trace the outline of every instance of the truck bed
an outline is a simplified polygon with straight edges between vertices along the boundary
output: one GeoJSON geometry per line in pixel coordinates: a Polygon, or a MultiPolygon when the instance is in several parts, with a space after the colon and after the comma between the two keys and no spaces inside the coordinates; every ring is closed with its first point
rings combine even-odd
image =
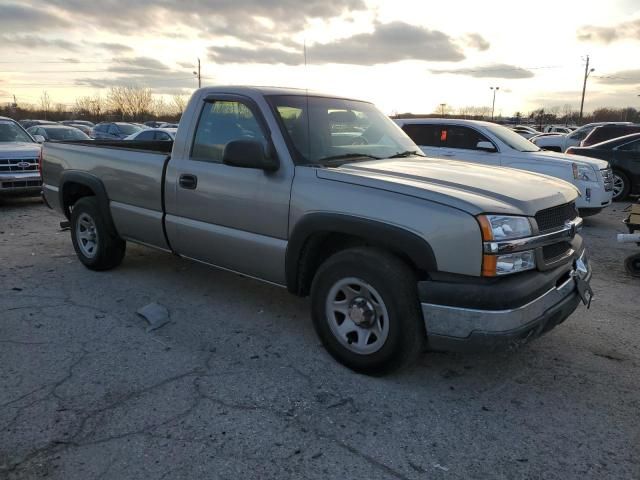
{"type": "Polygon", "coordinates": [[[46,197],[53,207],[62,210],[61,206],[57,204],[60,198],[58,187],[62,181],[62,177],[76,174],[95,177],[101,181],[109,195],[109,205],[115,226],[122,237],[133,240],[145,239],[161,247],[166,246],[162,224],[163,208],[163,173],[166,163],[170,157],[170,149],[173,142],[140,142],[100,140],[94,141],[44,143],[43,152],[43,187],[46,197]]]}

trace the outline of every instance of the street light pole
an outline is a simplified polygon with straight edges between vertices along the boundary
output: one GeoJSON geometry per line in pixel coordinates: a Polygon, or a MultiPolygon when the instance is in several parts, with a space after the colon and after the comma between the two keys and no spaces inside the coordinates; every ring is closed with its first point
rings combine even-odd
{"type": "Polygon", "coordinates": [[[589,69],[589,65],[590,59],[588,54],[586,58],[584,78],[583,85],[582,93],[580,110],[579,117],[581,120],[583,117],[583,111],[587,80],[589,75],[596,70],[593,68],[589,69]]]}
{"type": "Polygon", "coordinates": [[[441,110],[441,115],[443,118],[445,114],[444,113],[444,109],[446,105],[446,103],[442,103],[440,104],[441,110]]]}
{"type": "Polygon", "coordinates": [[[193,70],[193,74],[197,77],[198,81],[198,88],[201,88],[201,62],[199,57],[198,60],[198,67],[197,72],[193,70]]]}
{"type": "Polygon", "coordinates": [[[494,87],[492,85],[490,88],[493,92],[492,110],[491,117],[491,121],[495,120],[494,119],[495,104],[496,94],[500,87],[498,86],[494,87]]]}

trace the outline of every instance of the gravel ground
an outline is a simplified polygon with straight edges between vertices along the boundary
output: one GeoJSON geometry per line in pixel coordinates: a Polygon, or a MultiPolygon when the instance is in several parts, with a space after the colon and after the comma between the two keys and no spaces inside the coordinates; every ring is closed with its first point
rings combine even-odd
{"type": "Polygon", "coordinates": [[[582,307],[555,330],[515,353],[474,355],[426,354],[416,366],[382,379],[357,375],[335,363],[319,344],[308,316],[308,300],[292,297],[283,290],[131,244],[121,268],[99,274],[85,269],[75,258],[68,232],[59,232],[60,217],[34,199],[0,200],[0,478],[5,479],[295,479],[306,478],[329,479],[636,479],[640,478],[640,391],[639,308],[640,279],[633,279],[624,272],[622,259],[638,247],[615,244],[615,232],[623,232],[621,204],[586,221],[585,235],[593,263],[595,299],[590,311],[582,307]],[[169,308],[171,323],[149,334],[136,309],[155,301],[169,308]]]}

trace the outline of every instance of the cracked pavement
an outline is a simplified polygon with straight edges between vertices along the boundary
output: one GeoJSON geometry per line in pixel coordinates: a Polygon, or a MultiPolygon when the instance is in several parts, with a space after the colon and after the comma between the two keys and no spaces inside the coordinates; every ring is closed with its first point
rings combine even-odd
{"type": "Polygon", "coordinates": [[[638,387],[640,368],[638,297],[640,281],[625,274],[622,259],[638,247],[615,244],[615,232],[623,232],[621,203],[586,221],[584,233],[594,269],[594,304],[589,312],[583,307],[553,331],[517,352],[479,355],[425,354],[416,366],[382,379],[357,375],[335,363],[322,348],[310,323],[307,299],[296,298],[281,289],[129,243],[124,264],[109,272],[90,272],[77,261],[67,232],[59,232],[60,217],[34,199],[0,199],[0,479],[289,479],[530,479],[640,479],[640,394],[638,387]],[[153,301],[168,307],[172,322],[149,334],[136,310],[153,301]]]}

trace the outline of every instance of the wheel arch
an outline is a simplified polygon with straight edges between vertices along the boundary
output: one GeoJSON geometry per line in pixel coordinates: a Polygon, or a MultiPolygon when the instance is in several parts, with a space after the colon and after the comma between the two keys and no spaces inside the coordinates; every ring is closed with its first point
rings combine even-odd
{"type": "Polygon", "coordinates": [[[102,181],[98,178],[88,173],[79,171],[67,171],[62,174],[60,182],[59,195],[59,201],[65,216],[70,220],[70,208],[81,198],[89,196],[93,196],[97,199],[100,212],[103,217],[108,228],[112,234],[117,235],[117,231],[109,207],[109,200],[106,189],[102,181]]]}
{"type": "Polygon", "coordinates": [[[290,236],[287,248],[285,264],[287,289],[293,294],[304,296],[308,294],[313,277],[321,263],[332,254],[353,246],[371,246],[384,249],[396,255],[411,266],[414,270],[425,273],[437,271],[437,263],[433,250],[427,241],[413,232],[391,224],[356,216],[328,213],[312,213],[305,216],[297,223],[290,236]]]}

